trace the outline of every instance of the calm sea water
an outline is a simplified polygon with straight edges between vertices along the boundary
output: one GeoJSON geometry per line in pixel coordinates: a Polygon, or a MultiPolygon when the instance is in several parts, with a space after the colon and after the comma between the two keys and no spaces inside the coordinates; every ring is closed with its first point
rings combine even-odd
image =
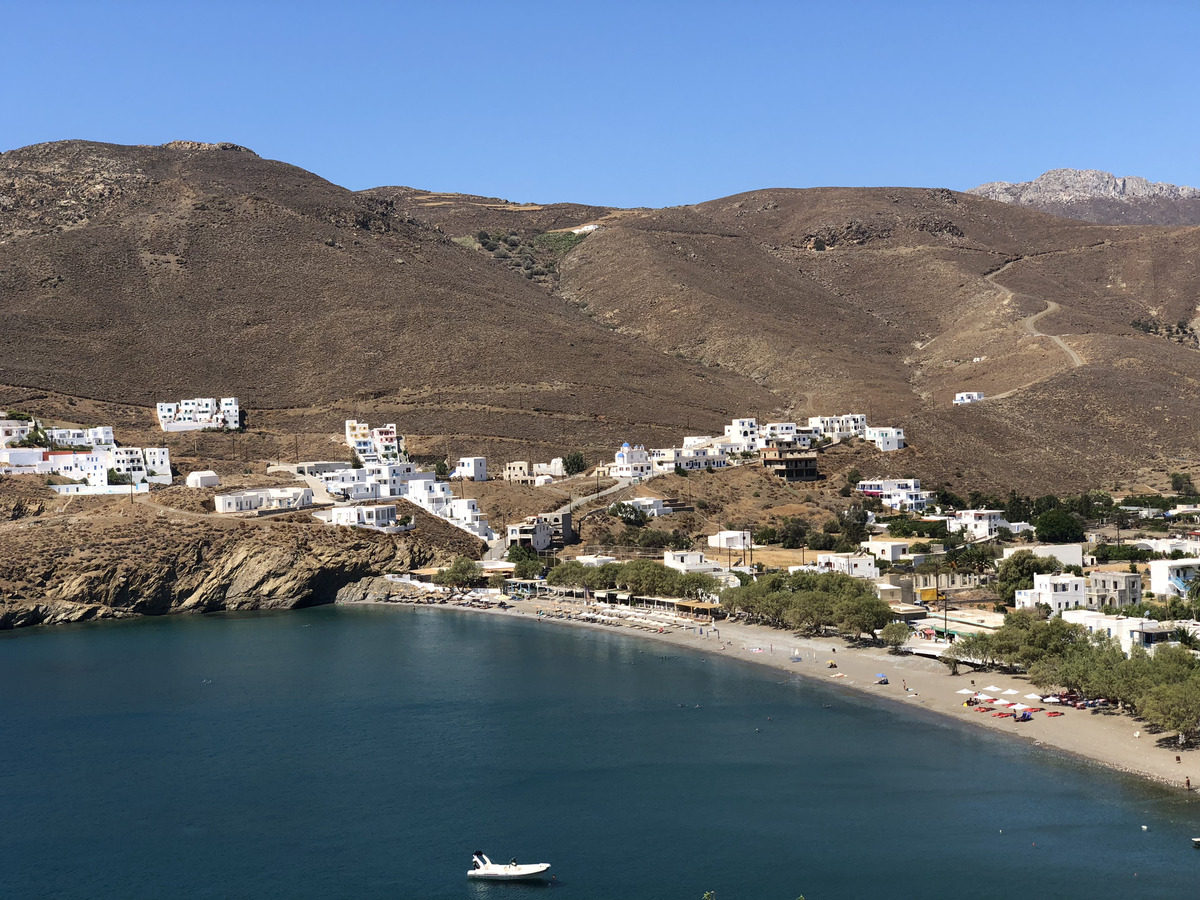
{"type": "Polygon", "coordinates": [[[617,633],[557,628],[528,620],[409,608],[320,609],[273,615],[159,619],[12,633],[0,637],[0,895],[9,898],[513,898],[545,893],[564,898],[685,898],[828,898],[1193,897],[1198,893],[1200,802],[943,721],[934,716],[704,655],[666,649],[617,633]],[[550,861],[559,881],[553,888],[474,884],[464,877],[476,847],[501,860],[550,861]]]}

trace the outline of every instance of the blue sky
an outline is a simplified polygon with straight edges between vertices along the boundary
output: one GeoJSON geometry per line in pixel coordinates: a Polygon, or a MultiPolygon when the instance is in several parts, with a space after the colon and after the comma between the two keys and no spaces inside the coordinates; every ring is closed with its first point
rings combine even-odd
{"type": "Polygon", "coordinates": [[[1200,3],[1134,3],[709,2],[329,2],[83,3],[0,0],[5,39],[1,61],[0,150],[69,137],[132,144],[182,139],[236,142],[354,189],[392,183],[538,202],[571,201],[618,206],[660,206],[698,202],[756,188],[883,185],[969,187],[990,180],[1022,181],[1056,167],[1094,168],[1200,187],[1200,3]]]}

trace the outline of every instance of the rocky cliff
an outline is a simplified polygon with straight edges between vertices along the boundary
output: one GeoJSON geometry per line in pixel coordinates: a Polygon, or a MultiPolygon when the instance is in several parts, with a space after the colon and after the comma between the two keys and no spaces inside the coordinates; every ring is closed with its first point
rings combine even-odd
{"type": "Polygon", "coordinates": [[[968,193],[1003,202],[1030,207],[1053,214],[1104,224],[1200,225],[1200,189],[1151,181],[1137,176],[1121,177],[1097,170],[1056,169],[1047,172],[1032,181],[1023,183],[993,182],[971,189],[968,193]]]}
{"type": "Polygon", "coordinates": [[[385,573],[449,560],[460,553],[478,557],[481,544],[465,535],[456,547],[430,540],[419,530],[396,536],[289,521],[268,520],[230,521],[109,500],[91,501],[91,507],[57,498],[39,503],[0,491],[0,622],[0,629],[103,618],[209,611],[297,608],[332,602],[341,590],[385,573]]]}

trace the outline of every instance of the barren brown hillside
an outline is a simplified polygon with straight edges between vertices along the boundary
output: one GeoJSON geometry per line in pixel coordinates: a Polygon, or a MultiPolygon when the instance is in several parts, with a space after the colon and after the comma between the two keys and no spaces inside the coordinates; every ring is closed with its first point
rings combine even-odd
{"type": "Polygon", "coordinates": [[[0,154],[0,402],[75,421],[99,418],[130,429],[127,443],[156,437],[150,404],[179,396],[236,393],[251,416],[247,435],[167,439],[177,460],[211,461],[221,472],[261,471],[262,460],[338,456],[343,418],[397,423],[420,456],[488,455],[494,469],[509,459],[545,460],[579,446],[596,462],[623,438],[661,447],[692,433],[713,433],[729,416],[788,417],[855,411],[908,431],[910,473],[958,489],[1068,490],[1121,483],[1185,465],[1196,455],[1200,369],[1197,335],[1200,228],[1099,226],[942,189],[766,189],[684,208],[616,210],[570,204],[529,204],[395,187],[352,193],[301,170],[226,144],[136,147],[63,141],[0,154]],[[591,221],[606,226],[583,240],[562,242],[526,264],[473,240],[478,231],[506,235],[525,252],[536,235],[591,221]],[[950,406],[958,390],[982,390],[989,399],[967,409],[950,406]],[[534,277],[553,255],[553,273],[534,277]]]}
{"type": "Polygon", "coordinates": [[[1200,365],[1195,330],[1200,229],[1096,227],[945,190],[885,189],[765,190],[689,208],[630,215],[573,252],[564,268],[562,294],[624,331],[641,336],[660,349],[740,371],[771,387],[795,414],[864,411],[873,420],[905,425],[927,478],[973,484],[1060,486],[1120,482],[1141,467],[1193,456],[1197,434],[1193,416],[1200,365]],[[991,398],[978,408],[957,411],[949,404],[956,390],[982,390],[991,398]]]}
{"type": "Polygon", "coordinates": [[[533,230],[550,231],[574,227],[601,219],[614,211],[609,208],[570,203],[520,203],[503,199],[461,194],[433,192],[402,186],[376,188],[361,192],[363,196],[383,199],[404,215],[425,222],[451,236],[469,235],[481,230],[529,231],[533,230]]]}
{"type": "Polygon", "coordinates": [[[236,393],[250,410],[324,407],[320,430],[340,428],[344,400],[381,400],[377,418],[408,411],[405,431],[538,437],[528,419],[562,417],[566,430],[592,422],[609,442],[647,421],[719,423],[728,408],[764,408],[773,401],[767,392],[744,377],[689,365],[603,327],[521,278],[456,245],[445,235],[397,212],[390,201],[352,193],[301,170],[225,144],[138,147],[63,141],[0,154],[0,348],[0,383],[147,406],[164,397],[236,393]],[[697,406],[691,394],[701,384],[715,388],[717,406],[697,406]]]}

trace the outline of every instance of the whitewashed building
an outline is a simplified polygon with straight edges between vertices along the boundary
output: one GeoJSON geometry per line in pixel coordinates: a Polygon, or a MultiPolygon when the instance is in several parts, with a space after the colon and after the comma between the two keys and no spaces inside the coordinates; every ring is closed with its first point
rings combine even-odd
{"type": "Polygon", "coordinates": [[[820,553],[817,559],[817,565],[820,570],[848,575],[853,577],[871,580],[879,577],[879,571],[874,556],[867,554],[839,553],[820,553]]]}
{"type": "Polygon", "coordinates": [[[742,550],[749,549],[752,545],[751,532],[744,530],[723,530],[707,537],[708,547],[723,549],[735,549],[742,550]]]}
{"type": "Polygon", "coordinates": [[[1057,574],[1034,574],[1034,588],[1027,590],[1017,590],[1015,596],[1015,604],[1018,609],[1032,609],[1039,604],[1044,604],[1050,607],[1052,615],[1059,615],[1066,610],[1087,606],[1088,598],[1085,578],[1073,575],[1057,574]]]}
{"type": "Polygon", "coordinates": [[[337,507],[327,511],[330,523],[337,526],[354,527],[383,531],[399,530],[397,523],[397,508],[393,505],[367,505],[365,506],[337,507]]]}
{"type": "Polygon", "coordinates": [[[227,514],[307,508],[312,505],[313,493],[310,487],[286,487],[251,489],[214,496],[214,506],[217,513],[227,514]]]}
{"type": "Polygon", "coordinates": [[[869,481],[860,481],[856,486],[856,490],[865,495],[879,498],[883,505],[895,509],[901,509],[920,512],[925,510],[933,496],[933,492],[922,491],[919,479],[877,479],[869,481]]]}
{"type": "Polygon", "coordinates": [[[716,563],[707,559],[702,551],[678,550],[664,550],[663,566],[688,574],[714,574],[724,571],[723,567],[716,563]]]}
{"type": "Polygon", "coordinates": [[[654,469],[649,455],[642,445],[631,446],[627,441],[615,454],[614,462],[609,471],[610,477],[621,478],[647,478],[654,474],[654,469]]]}
{"type": "Polygon", "coordinates": [[[367,422],[352,420],[345,420],[345,443],[364,463],[373,462],[389,462],[407,460],[406,442],[403,436],[399,434],[394,423],[372,429],[367,422]]]}
{"type": "Polygon", "coordinates": [[[1150,568],[1150,591],[1160,598],[1182,597],[1186,596],[1189,584],[1195,578],[1200,567],[1200,558],[1193,557],[1189,558],[1152,560],[1145,564],[1150,568]]]}
{"type": "Polygon", "coordinates": [[[738,453],[751,452],[757,449],[759,434],[756,418],[733,419],[729,425],[724,426],[724,444],[728,453],[738,453]]]}
{"type": "Polygon", "coordinates": [[[953,401],[954,405],[964,405],[979,402],[985,399],[983,392],[957,392],[953,401]]]}
{"type": "Polygon", "coordinates": [[[839,440],[854,436],[863,436],[867,427],[866,415],[850,413],[838,416],[816,416],[808,418],[808,427],[819,437],[826,437],[835,440],[839,440]]]}
{"type": "Polygon", "coordinates": [[[566,477],[565,464],[562,457],[557,457],[552,459],[549,463],[535,463],[532,468],[532,473],[535,478],[541,476],[549,476],[552,478],[562,478],[566,477]]]}
{"type": "Polygon", "coordinates": [[[488,480],[487,476],[486,457],[463,457],[458,460],[457,464],[450,477],[468,481],[481,482],[488,480]]]}
{"type": "Polygon", "coordinates": [[[190,488],[197,488],[214,487],[219,485],[219,477],[213,470],[201,470],[190,472],[186,478],[186,485],[190,488]]]}
{"type": "Polygon", "coordinates": [[[99,426],[86,428],[44,428],[48,440],[52,443],[64,446],[102,446],[114,444],[114,435],[112,426],[99,426]]]}
{"type": "Polygon", "coordinates": [[[874,443],[881,452],[889,452],[902,449],[906,446],[903,429],[894,427],[867,427],[863,435],[867,441],[874,443]]]}
{"type": "Polygon", "coordinates": [[[34,423],[29,421],[12,419],[0,419],[0,447],[4,447],[12,443],[16,443],[25,439],[33,429],[34,423]]]}
{"type": "Polygon", "coordinates": [[[627,504],[644,513],[651,518],[668,515],[674,512],[673,508],[664,506],[662,499],[653,497],[636,497],[626,502],[627,504]]]}
{"type": "Polygon", "coordinates": [[[650,451],[651,460],[655,472],[659,474],[668,474],[674,472],[677,467],[689,472],[710,469],[725,468],[728,464],[728,457],[724,448],[718,445],[721,439],[709,439],[709,443],[673,448],[654,449],[650,451]]]}
{"type": "Polygon", "coordinates": [[[49,474],[86,482],[95,488],[109,485],[109,473],[129,476],[130,481],[136,485],[147,481],[159,484],[170,484],[172,479],[169,450],[165,448],[116,447],[112,444],[82,447],[76,450],[49,450],[41,447],[27,448],[5,448],[0,451],[0,466],[6,474],[49,474]]]}
{"type": "Polygon", "coordinates": [[[795,422],[772,422],[759,426],[756,449],[762,450],[773,444],[794,442],[798,449],[808,449],[815,438],[820,437],[811,428],[798,426],[795,422]]]}
{"type": "Polygon", "coordinates": [[[1055,558],[1063,567],[1070,566],[1082,566],[1086,563],[1083,544],[1073,543],[1071,544],[1030,544],[1017,547],[1009,547],[1004,549],[1002,559],[1007,559],[1016,553],[1025,550],[1038,557],[1055,558]]]}
{"type": "Polygon", "coordinates": [[[1007,528],[1011,530],[1011,525],[1004,517],[1004,510],[975,509],[957,511],[954,517],[947,520],[947,529],[951,532],[962,532],[971,540],[986,540],[996,536],[1000,528],[1007,528]]]}
{"type": "Polygon", "coordinates": [[[161,402],[157,404],[157,414],[161,429],[167,432],[182,432],[200,430],[207,428],[222,429],[236,429],[240,427],[240,409],[238,399],[231,397],[224,398],[197,398],[187,399],[176,402],[161,402]]]}
{"type": "Polygon", "coordinates": [[[406,499],[431,513],[484,540],[492,540],[495,536],[474,499],[456,498],[449,483],[437,481],[433,473],[424,472],[411,462],[377,462],[356,469],[352,468],[323,472],[319,475],[328,492],[356,502],[386,499],[406,499]]]}
{"type": "Polygon", "coordinates": [[[911,544],[916,542],[920,539],[897,538],[878,536],[862,542],[861,546],[878,559],[894,563],[904,560],[911,560],[916,564],[923,560],[924,554],[913,555],[910,551],[911,544]]]}
{"type": "Polygon", "coordinates": [[[1175,623],[1157,621],[1153,619],[1115,615],[1107,615],[1084,609],[1074,609],[1063,611],[1062,617],[1065,621],[1084,626],[1089,633],[1097,633],[1116,639],[1127,656],[1131,653],[1133,646],[1139,646],[1152,654],[1158,645],[1171,642],[1175,623]]]}

